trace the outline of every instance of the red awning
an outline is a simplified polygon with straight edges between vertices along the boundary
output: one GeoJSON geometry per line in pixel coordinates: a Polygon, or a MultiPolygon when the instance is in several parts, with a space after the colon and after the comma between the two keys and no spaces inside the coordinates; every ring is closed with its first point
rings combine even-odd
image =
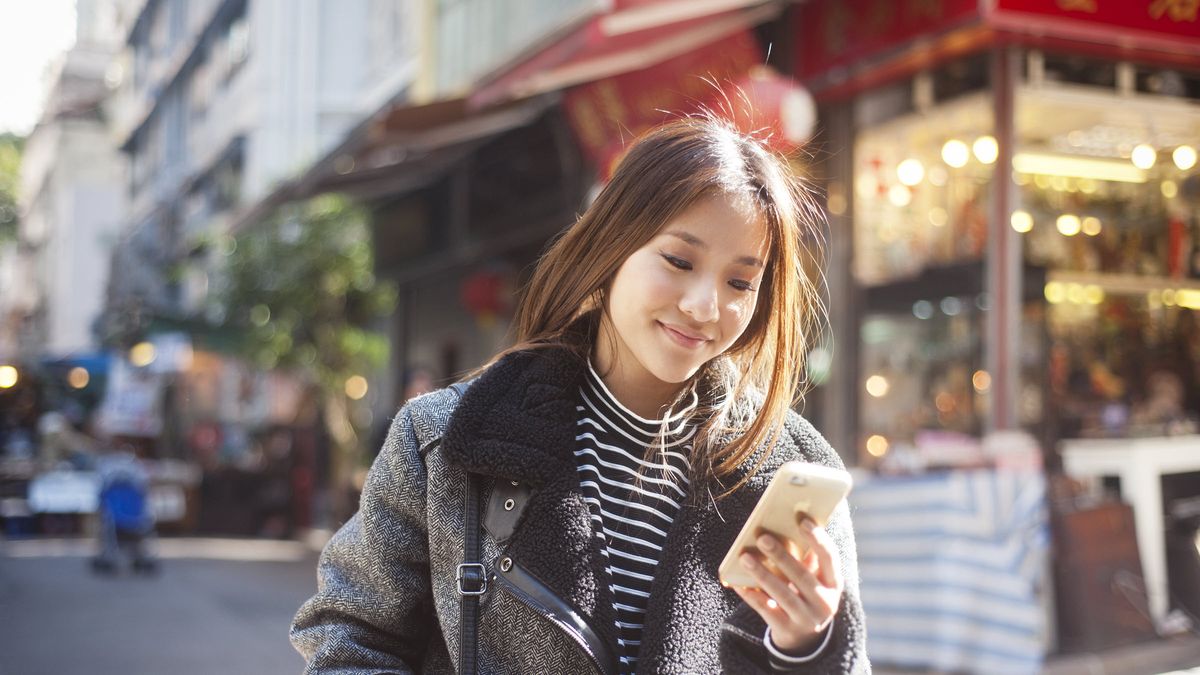
{"type": "Polygon", "coordinates": [[[777,17],[784,6],[777,0],[670,0],[639,5],[593,18],[582,27],[478,87],[468,99],[472,107],[479,108],[514,99],[526,97],[643,69],[777,17]]]}

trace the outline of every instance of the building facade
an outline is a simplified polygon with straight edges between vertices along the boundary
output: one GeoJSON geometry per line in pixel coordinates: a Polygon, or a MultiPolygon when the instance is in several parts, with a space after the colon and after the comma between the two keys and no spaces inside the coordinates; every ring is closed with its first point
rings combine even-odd
{"type": "Polygon", "coordinates": [[[203,308],[217,247],[204,245],[226,233],[233,216],[265,195],[275,184],[300,172],[334,144],[385,97],[404,94],[413,78],[416,46],[408,3],[401,0],[354,0],[347,2],[260,0],[150,0],[128,6],[125,50],[119,62],[120,84],[116,97],[117,133],[130,164],[128,190],[130,207],[109,299],[113,307],[178,317],[196,316],[203,308]]]}
{"type": "Polygon", "coordinates": [[[85,0],[77,4],[78,24],[76,44],[52,68],[43,116],[29,135],[22,164],[20,251],[16,281],[4,302],[13,305],[20,320],[19,351],[27,358],[55,358],[95,350],[98,345],[93,328],[103,308],[103,290],[108,272],[108,260],[119,231],[125,205],[123,183],[126,168],[109,132],[106,108],[108,67],[118,47],[114,37],[116,6],[111,1],[85,0]]]}

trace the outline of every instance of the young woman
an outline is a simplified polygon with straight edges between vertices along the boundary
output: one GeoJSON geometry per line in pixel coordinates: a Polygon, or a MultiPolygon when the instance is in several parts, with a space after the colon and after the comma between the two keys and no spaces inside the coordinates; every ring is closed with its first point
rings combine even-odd
{"type": "Polygon", "coordinates": [[[480,486],[482,589],[474,638],[479,673],[558,673],[869,672],[852,529],[844,504],[824,529],[805,521],[802,560],[769,536],[758,541],[763,556],[744,555],[742,561],[763,590],[725,589],[717,579],[717,567],[778,466],[793,459],[839,467],[840,459],[813,427],[790,409],[801,381],[803,357],[820,327],[818,212],[783,160],[721,122],[709,118],[677,121],[651,131],[634,144],[592,206],[544,255],[526,289],[515,319],[516,343],[465,383],[420,397],[401,408],[365,486],[359,512],[331,539],[319,563],[319,591],[297,614],[290,637],[315,673],[454,672],[464,639],[460,624],[466,476],[480,486]]]}

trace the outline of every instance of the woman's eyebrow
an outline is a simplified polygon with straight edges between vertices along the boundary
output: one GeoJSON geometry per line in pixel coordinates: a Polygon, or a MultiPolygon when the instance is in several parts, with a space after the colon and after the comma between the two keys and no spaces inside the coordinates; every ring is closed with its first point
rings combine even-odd
{"type": "MultiPolygon", "coordinates": [[[[691,245],[704,250],[708,250],[708,246],[704,241],[693,235],[687,232],[676,230],[668,230],[663,234],[673,236],[691,245]]],[[[752,256],[740,256],[734,261],[739,264],[761,268],[765,266],[761,260],[752,256]]]]}

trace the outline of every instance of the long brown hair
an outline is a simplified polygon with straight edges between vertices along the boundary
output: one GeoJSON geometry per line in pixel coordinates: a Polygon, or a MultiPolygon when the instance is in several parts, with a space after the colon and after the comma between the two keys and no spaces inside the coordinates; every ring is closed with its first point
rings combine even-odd
{"type": "MultiPolygon", "coordinates": [[[[791,170],[786,159],[768,150],[762,143],[712,115],[682,118],[650,130],[632,145],[607,184],[577,222],[559,235],[541,258],[521,297],[513,324],[515,345],[497,355],[477,373],[509,353],[544,347],[563,347],[584,360],[591,355],[602,314],[608,310],[608,294],[613,278],[626,259],[660,233],[665,225],[700,200],[718,194],[750,198],[768,224],[770,252],[754,313],[743,335],[722,355],[704,365],[697,375],[704,383],[701,408],[706,414],[694,438],[693,470],[701,479],[719,479],[733,473],[765,443],[768,454],[777,441],[789,408],[802,398],[804,358],[827,320],[823,299],[823,216],[808,187],[791,170]]],[[[744,483],[745,477],[721,494],[730,494],[744,483]]]]}

